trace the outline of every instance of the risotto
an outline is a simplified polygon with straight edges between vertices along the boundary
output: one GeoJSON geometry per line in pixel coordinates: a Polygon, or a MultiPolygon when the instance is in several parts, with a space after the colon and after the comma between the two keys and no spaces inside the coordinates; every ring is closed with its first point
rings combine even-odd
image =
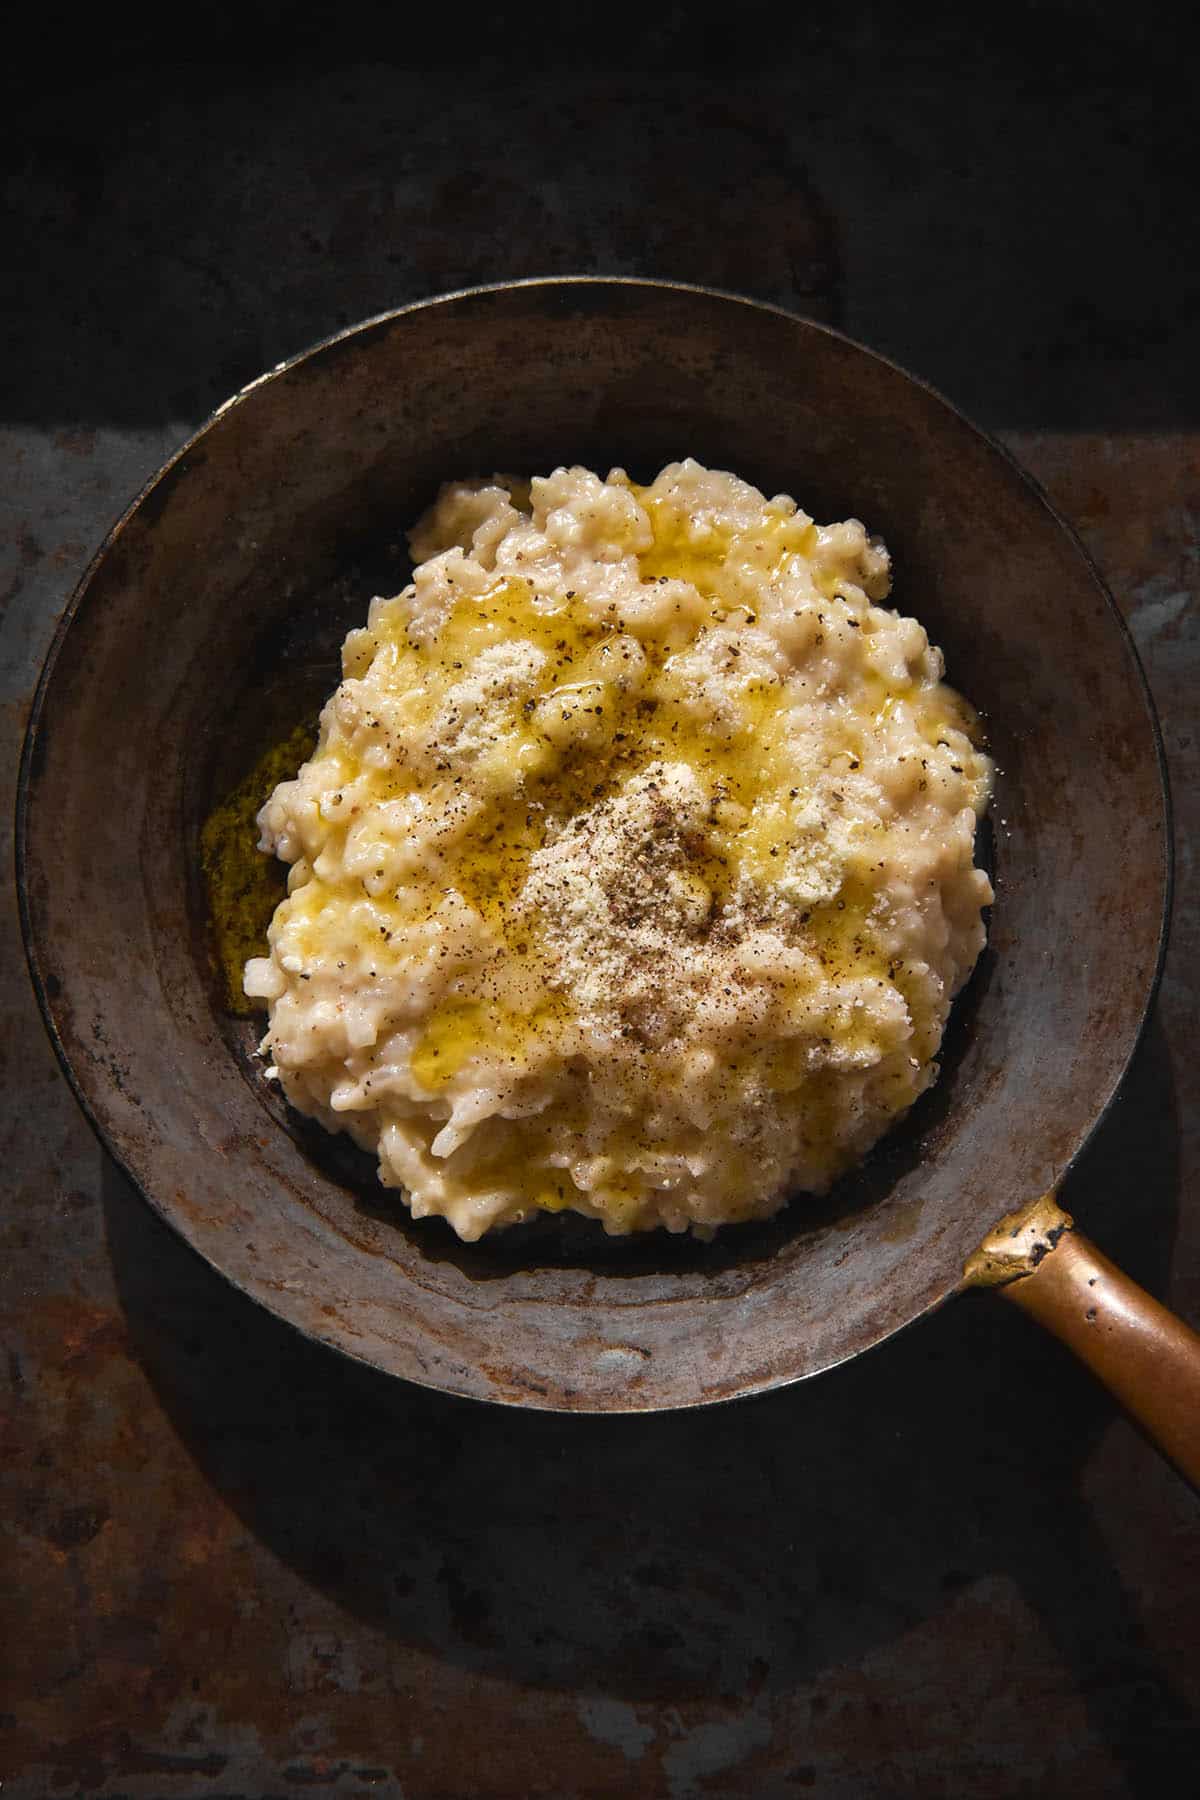
{"type": "Polygon", "coordinates": [[[794,502],[688,460],[665,468],[648,487],[572,466],[527,483],[506,478],[449,485],[411,535],[415,577],[400,595],[373,600],[367,625],[346,639],[343,681],[325,707],[315,753],[261,808],[261,847],[291,864],[288,891],[269,928],[269,954],[246,963],[245,992],[270,1008],[264,1051],[291,1104],[376,1154],[382,1183],[402,1190],[414,1216],[443,1215],[462,1238],[563,1208],[599,1218],[608,1232],[700,1230],[771,1214],[796,1192],[819,1193],[862,1156],[931,1083],[950,1004],[982,949],[989,879],[973,862],[976,823],[988,803],[991,773],[970,708],[942,681],[943,659],[917,622],[888,609],[889,558],[857,520],[818,527],[794,502]]]}

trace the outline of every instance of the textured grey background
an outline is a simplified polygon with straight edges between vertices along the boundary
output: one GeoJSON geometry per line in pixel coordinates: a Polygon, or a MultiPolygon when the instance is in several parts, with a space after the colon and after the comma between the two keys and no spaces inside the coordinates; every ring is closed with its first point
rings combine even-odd
{"type": "MultiPolygon", "coordinates": [[[[1054,1345],[986,1299],[959,1302],[882,1351],[800,1390],[696,1416],[606,1421],[506,1415],[395,1387],[316,1351],[250,1308],[157,1226],[94,1144],[53,1062],[25,979],[6,876],[2,981],[4,1399],[0,1760],[7,1795],[440,1795],[1157,1795],[1186,1789],[1200,1750],[1197,1503],[1054,1345]]],[[[208,22],[195,65],[163,63],[151,27],[123,12],[65,54],[66,13],[50,4],[30,24],[32,50],[9,67],[7,362],[1,435],[3,780],[9,803],[32,686],[59,611],[107,524],[169,451],[238,384],[335,327],[414,296],[506,275],[594,269],[706,280],[797,306],[896,356],[1005,438],[1083,534],[1132,625],[1162,716],[1175,785],[1180,853],[1176,926],[1161,999],[1143,1053],[1067,1199],[1102,1245],[1193,1320],[1200,1319],[1195,1065],[1198,586],[1200,563],[1200,272],[1192,219],[1195,166],[1184,50],[1154,13],[1043,4],[963,23],[935,8],[899,30],[882,7],[816,23],[752,3],[711,23],[685,7],[527,22],[428,16],[406,49],[384,51],[374,14],[298,24],[264,5],[208,22]]]]}

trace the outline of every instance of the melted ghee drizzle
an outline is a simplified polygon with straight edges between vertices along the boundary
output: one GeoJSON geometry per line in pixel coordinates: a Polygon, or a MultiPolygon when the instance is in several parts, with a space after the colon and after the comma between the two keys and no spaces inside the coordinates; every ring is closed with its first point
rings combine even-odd
{"type": "MultiPolygon", "coordinates": [[[[644,681],[622,685],[620,647],[626,640],[619,610],[603,625],[561,605],[548,608],[528,582],[504,579],[486,597],[459,599],[430,648],[403,639],[402,622],[384,623],[356,653],[347,673],[364,668],[385,642],[394,656],[394,682],[420,692],[423,716],[431,722],[449,679],[492,645],[522,639],[548,655],[538,704],[500,723],[486,778],[493,791],[485,814],[459,847],[454,883],[490,924],[507,937],[508,912],[524,884],[530,857],[544,840],[547,820],[565,820],[603,799],[633,773],[656,761],[687,762],[714,799],[714,816],[703,842],[693,846],[691,866],[721,906],[747,871],[767,883],[791,815],[807,796],[794,767],[785,761],[788,719],[782,684],[769,678],[739,680],[731,663],[730,701],[715,729],[689,709],[689,678],[673,645],[669,621],[656,642],[642,637],[651,665],[644,681]]],[[[686,580],[708,601],[710,625],[719,625],[731,610],[725,562],[735,539],[729,531],[697,524],[667,498],[650,498],[634,487],[651,521],[655,542],[637,558],[643,580],[686,580]]],[[[543,1016],[505,1017],[455,998],[434,1013],[411,1061],[412,1070],[431,1093],[447,1086],[483,1044],[492,1054],[501,1040],[514,1056],[529,1052],[534,1038],[552,1039],[554,1021],[543,1016]]],[[[802,909],[808,937],[828,976],[883,974],[868,918],[873,895],[860,885],[826,904],[802,909]]],[[[767,509],[749,555],[762,568],[774,570],[791,554],[811,549],[815,528],[806,519],[767,509]]],[[[802,1085],[800,1071],[766,1072],[769,1083],[786,1092],[802,1085]]],[[[879,703],[890,704],[890,692],[881,682],[879,703]]],[[[738,536],[739,557],[747,554],[745,538],[738,536]]]]}
{"type": "Polygon", "coordinates": [[[284,891],[284,871],[274,857],[257,850],[256,815],[277,784],[293,775],[316,743],[316,726],[306,721],[269,749],[206,817],[200,836],[201,868],[205,882],[214,953],[222,981],[227,1010],[239,1016],[250,1016],[257,1008],[242,992],[243,971],[248,958],[266,953],[268,925],[284,891]]]}

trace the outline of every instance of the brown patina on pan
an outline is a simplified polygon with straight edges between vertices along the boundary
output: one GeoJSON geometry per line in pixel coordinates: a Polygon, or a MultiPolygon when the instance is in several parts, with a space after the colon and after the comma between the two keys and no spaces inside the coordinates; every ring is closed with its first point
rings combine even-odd
{"type": "MultiPolygon", "coordinates": [[[[979,1275],[1052,1310],[1047,1270],[1089,1253],[1055,1215],[1008,1223],[991,1255],[963,1270],[993,1223],[1054,1189],[1113,1096],[1136,1044],[1157,978],[1169,890],[1169,829],[1160,744],[1143,676],[1117,611],[1075,539],[1009,457],[925,385],[835,332],[767,306],[668,283],[582,278],[505,284],[424,302],[350,329],[264,377],[233,399],[167,464],[113,531],[79,585],[49,656],[29,730],[19,801],[20,883],[30,962],[50,1031],[77,1095],[105,1142],[160,1214],[233,1283],[310,1336],[405,1379],[484,1400],[583,1411],[649,1410],[723,1400],[810,1376],[878,1343],[979,1275]],[[257,1027],[225,1011],[197,876],[198,832],[209,807],[337,681],[337,646],[372,594],[403,585],[402,535],[445,479],[475,472],[621,464],[641,479],[685,454],[797,497],[817,518],[861,517],[889,543],[897,572],[895,604],[918,615],[945,650],[952,680],[983,709],[997,766],[992,941],[953,1018],[941,1081],[870,1164],[819,1205],[801,1198],[770,1224],[732,1229],[709,1247],[666,1236],[617,1241],[563,1216],[476,1246],[461,1246],[440,1220],[414,1224],[361,1160],[272,1101],[249,1058],[257,1027]]],[[[1195,1451],[1197,1340],[1175,1321],[1149,1340],[1130,1336],[1153,1302],[1131,1306],[1113,1271],[1084,1333],[1107,1345],[1121,1305],[1135,1401],[1171,1385],[1194,1407],[1167,1446],[1185,1467],[1195,1451]]]]}

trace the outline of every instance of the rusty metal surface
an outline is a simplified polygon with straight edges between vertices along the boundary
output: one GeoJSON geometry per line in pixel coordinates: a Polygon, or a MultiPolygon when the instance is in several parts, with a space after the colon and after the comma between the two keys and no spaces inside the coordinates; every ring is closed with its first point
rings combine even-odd
{"type": "MultiPolygon", "coordinates": [[[[1195,1622],[1200,1553],[1195,1502],[1057,1350],[979,1299],[949,1307],[884,1350],[801,1389],[705,1414],[596,1421],[497,1412],[391,1384],[304,1343],[234,1295],[153,1219],[97,1150],[55,1069],[15,950],[3,962],[5,1411],[0,1758],[6,1793],[116,1796],[421,1795],[1162,1794],[1194,1765],[1200,1709],[1195,1622]]],[[[212,399],[348,313],[453,283],[467,258],[512,257],[496,273],[555,264],[554,218],[533,250],[481,219],[425,240],[420,261],[393,263],[387,196],[401,191],[384,98],[432,169],[462,163],[417,87],[369,70],[271,94],[256,189],[238,146],[263,141],[260,98],[147,105],[113,159],[118,230],[93,270],[98,317],[77,326],[79,369],[16,411],[3,435],[13,580],[4,626],[5,733],[14,750],[53,620],[106,523],[212,399]],[[240,204],[165,227],[160,193],[196,108],[219,126],[221,179],[240,204]],[[140,343],[113,347],[147,220],[158,221],[160,294],[140,343]],[[335,272],[298,240],[302,218],[321,230],[346,211],[335,272]],[[281,130],[302,108],[324,131],[281,130]]],[[[1004,434],[1082,533],[1134,628],[1164,721],[1183,850],[1173,943],[1156,1019],[1127,1087],[1063,1199],[1102,1248],[1194,1322],[1200,1313],[1194,1029],[1197,960],[1195,687],[1200,443],[1186,414],[1184,366],[1139,355],[1136,308],[1124,321],[1132,349],[1088,326],[1064,327],[1051,365],[1032,316],[982,354],[913,320],[913,290],[873,286],[868,193],[887,185],[898,245],[932,192],[949,204],[1003,188],[983,148],[989,100],[960,167],[945,164],[946,113],[887,117],[889,140],[833,156],[844,135],[763,82],[738,101],[809,174],[834,271],[827,313],[917,365],[1004,434]]],[[[1142,165],[1120,186],[1129,101],[1047,122],[1027,96],[1018,123],[1077,176],[1104,171],[1105,204],[1133,213],[1142,165]]],[[[54,291],[84,270],[70,139],[60,160],[36,164],[26,194],[54,291]]],[[[670,220],[630,244],[619,215],[590,226],[597,261],[682,275],[670,220]]],[[[1068,318],[1075,298],[1063,270],[1043,265],[1038,305],[1068,318]]],[[[739,284],[787,302],[791,277],[783,263],[739,284]]],[[[936,306],[973,304],[965,254],[936,306]]],[[[1012,267],[985,235],[981,282],[1012,267]]],[[[593,133],[604,120],[594,93],[579,104],[593,133]]]]}

